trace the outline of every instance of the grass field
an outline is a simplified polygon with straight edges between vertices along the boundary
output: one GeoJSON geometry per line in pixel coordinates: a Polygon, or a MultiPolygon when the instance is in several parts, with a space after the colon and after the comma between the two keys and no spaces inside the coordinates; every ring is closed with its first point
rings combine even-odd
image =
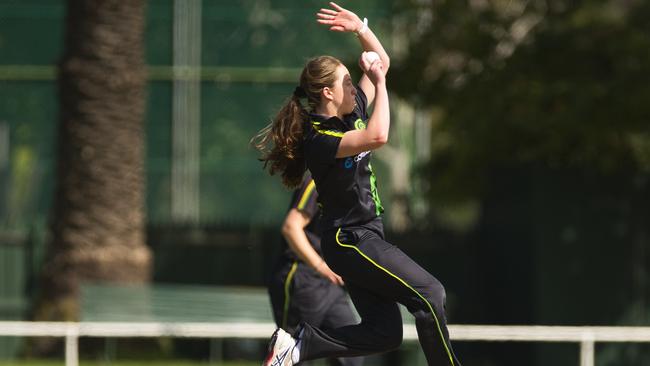
{"type": "MultiPolygon", "coordinates": [[[[203,362],[181,361],[167,361],[169,360],[160,361],[89,361],[80,360],[79,366],[162,366],[243,366],[257,366],[261,363],[241,362],[235,362],[213,363],[203,362]]],[[[24,361],[22,360],[18,360],[14,361],[0,361],[0,366],[60,366],[64,365],[64,361],[53,361],[31,360],[24,361]]]]}

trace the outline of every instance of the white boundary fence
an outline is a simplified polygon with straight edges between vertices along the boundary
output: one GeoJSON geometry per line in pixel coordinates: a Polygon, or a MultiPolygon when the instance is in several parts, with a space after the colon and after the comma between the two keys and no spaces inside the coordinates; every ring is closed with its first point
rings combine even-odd
{"type": "MultiPolygon", "coordinates": [[[[0,336],[33,337],[44,336],[65,338],[65,366],[78,366],[78,337],[163,337],[212,338],[250,338],[267,339],[275,328],[275,324],[250,322],[230,323],[133,323],[99,322],[66,323],[60,322],[28,322],[0,321],[0,336]]],[[[594,343],[599,342],[650,342],[650,327],[537,326],[456,325],[449,325],[452,341],[492,341],[565,342],[580,344],[580,366],[594,366],[594,343]]],[[[417,340],[417,333],[414,325],[407,323],[404,327],[404,340],[417,340]]]]}

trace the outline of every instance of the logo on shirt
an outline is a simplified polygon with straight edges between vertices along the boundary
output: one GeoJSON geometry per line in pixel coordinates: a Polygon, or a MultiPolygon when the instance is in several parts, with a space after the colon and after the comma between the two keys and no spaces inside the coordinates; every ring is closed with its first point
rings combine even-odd
{"type": "Polygon", "coordinates": [[[355,155],[354,161],[357,162],[361,161],[366,155],[370,154],[370,151],[366,151],[361,153],[356,156],[355,155]]]}
{"type": "Polygon", "coordinates": [[[370,154],[370,151],[365,151],[355,156],[346,158],[344,162],[344,168],[348,169],[352,168],[354,164],[360,162],[363,158],[369,154],[370,154]]]}
{"type": "Polygon", "coordinates": [[[350,169],[353,166],[354,162],[354,158],[352,157],[348,157],[344,162],[344,166],[346,169],[350,169]]]}
{"type": "Polygon", "coordinates": [[[358,119],[354,122],[354,125],[355,129],[359,130],[366,129],[366,123],[362,121],[364,120],[358,119]]]}

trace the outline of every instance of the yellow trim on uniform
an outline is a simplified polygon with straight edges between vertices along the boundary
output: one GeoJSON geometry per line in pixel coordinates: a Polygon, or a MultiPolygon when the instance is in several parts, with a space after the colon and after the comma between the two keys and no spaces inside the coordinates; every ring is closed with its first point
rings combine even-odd
{"type": "Polygon", "coordinates": [[[290,299],[290,294],[289,292],[292,279],[296,271],[298,265],[298,261],[294,261],[285,281],[284,288],[284,293],[285,297],[283,311],[282,328],[286,329],[290,299]]]}
{"type": "Polygon", "coordinates": [[[337,243],[342,247],[351,248],[357,251],[360,255],[366,259],[378,268],[382,270],[400,282],[405,286],[411,290],[420,298],[426,303],[430,310],[436,323],[438,331],[440,335],[447,354],[450,360],[452,366],[454,366],[453,358],[449,349],[445,341],[439,322],[435,313],[431,305],[420,293],[407,283],[399,277],[377,263],[373,259],[369,257],[358,248],[353,245],[341,243],[339,240],[339,235],[341,231],[341,227],[337,231],[335,238],[337,243]]]}
{"type": "Polygon", "coordinates": [[[312,121],[312,127],[319,133],[332,136],[339,137],[343,137],[344,133],[344,132],[333,130],[327,130],[317,127],[321,123],[314,121],[312,121]]]}
{"type": "Polygon", "coordinates": [[[315,183],[313,179],[312,179],[305,189],[302,196],[301,197],[297,206],[298,211],[299,210],[303,210],[309,198],[315,187],[315,183]]]}

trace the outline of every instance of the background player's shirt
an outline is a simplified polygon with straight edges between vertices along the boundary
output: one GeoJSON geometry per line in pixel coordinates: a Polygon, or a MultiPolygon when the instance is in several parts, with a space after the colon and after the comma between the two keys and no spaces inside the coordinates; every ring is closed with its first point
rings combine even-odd
{"type": "MultiPolygon", "coordinates": [[[[294,208],[300,211],[311,219],[309,223],[304,229],[306,235],[313,248],[322,256],[320,248],[319,220],[320,212],[317,202],[318,195],[314,183],[310,174],[306,173],[301,186],[293,192],[292,198],[287,212],[294,208]]],[[[290,261],[299,260],[299,258],[289,246],[283,237],[283,259],[290,261]]]]}

